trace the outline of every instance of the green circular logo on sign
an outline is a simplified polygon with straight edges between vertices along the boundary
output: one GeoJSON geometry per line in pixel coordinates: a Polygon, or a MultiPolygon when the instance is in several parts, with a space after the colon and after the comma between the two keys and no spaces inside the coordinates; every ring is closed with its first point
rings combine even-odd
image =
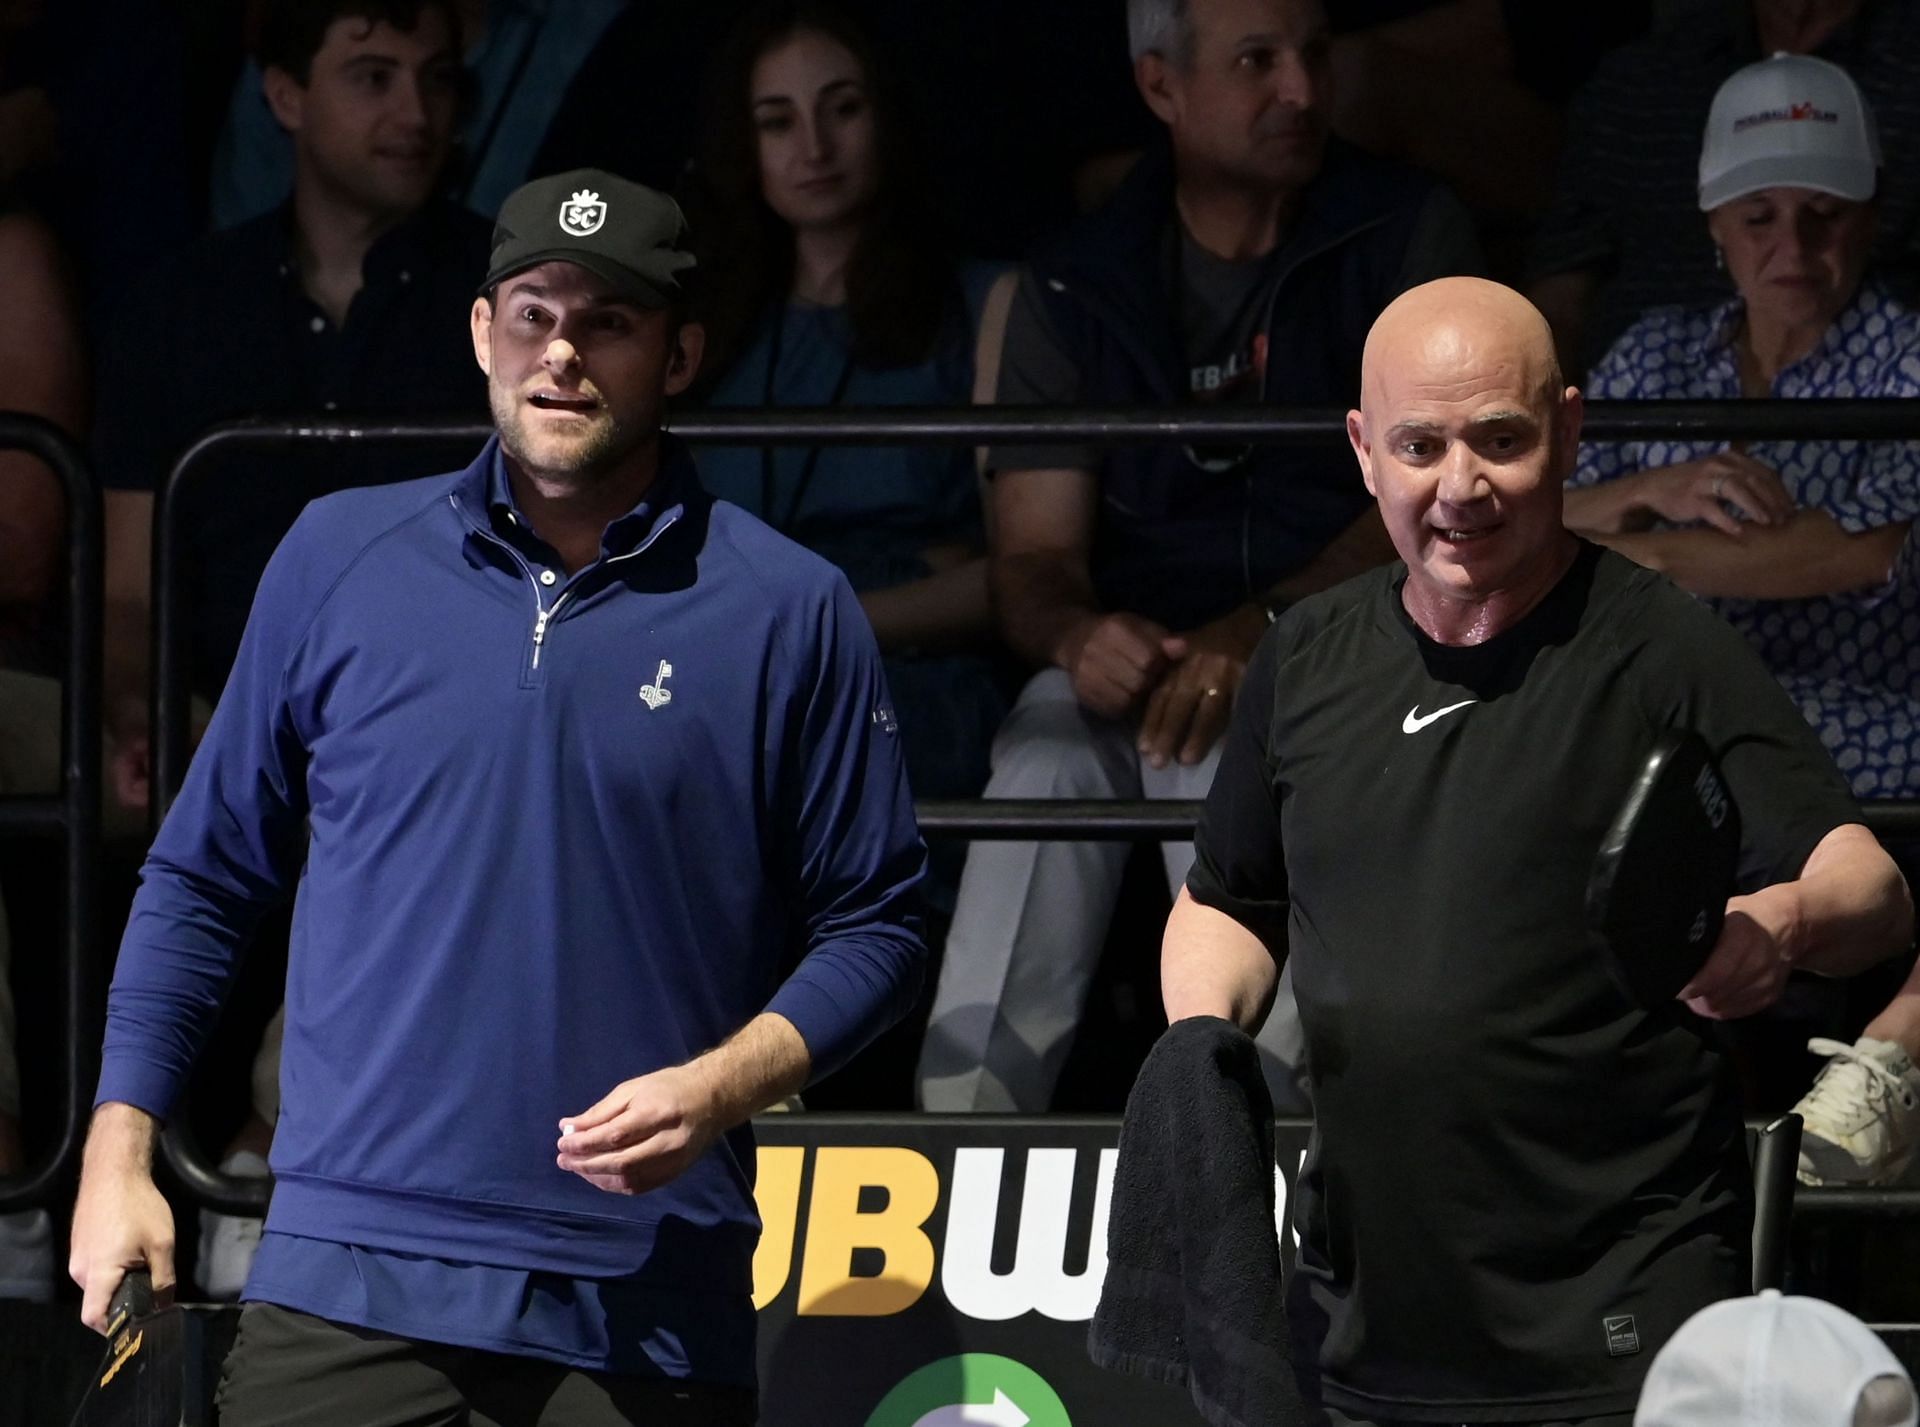
{"type": "Polygon", "coordinates": [[[866,1427],[1071,1427],[1070,1417],[1057,1393],[1036,1372],[1015,1360],[995,1355],[974,1353],[939,1360],[916,1371],[890,1391],[867,1420],[866,1427]]]}

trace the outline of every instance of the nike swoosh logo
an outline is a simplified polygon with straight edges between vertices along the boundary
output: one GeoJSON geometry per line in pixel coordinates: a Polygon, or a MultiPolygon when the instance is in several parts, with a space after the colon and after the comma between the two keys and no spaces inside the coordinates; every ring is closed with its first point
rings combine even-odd
{"type": "Polygon", "coordinates": [[[1423,716],[1419,714],[1417,705],[1410,709],[1404,718],[1402,726],[1403,733],[1413,734],[1448,714],[1479,701],[1472,699],[1468,699],[1440,709],[1434,712],[1423,716]]]}

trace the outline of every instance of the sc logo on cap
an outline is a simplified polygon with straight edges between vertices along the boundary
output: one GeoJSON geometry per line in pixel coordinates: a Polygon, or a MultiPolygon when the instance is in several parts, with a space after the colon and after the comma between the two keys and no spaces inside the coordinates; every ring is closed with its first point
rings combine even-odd
{"type": "Polygon", "coordinates": [[[574,193],[561,207],[559,221],[563,230],[575,236],[589,236],[600,229],[607,215],[607,206],[593,190],[583,189],[574,193]]]}

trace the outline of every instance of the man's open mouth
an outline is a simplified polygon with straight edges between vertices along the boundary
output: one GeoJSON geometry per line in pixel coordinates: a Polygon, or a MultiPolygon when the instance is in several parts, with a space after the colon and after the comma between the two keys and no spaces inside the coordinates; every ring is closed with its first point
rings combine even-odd
{"type": "Polygon", "coordinates": [[[595,399],[587,396],[535,392],[528,397],[529,403],[538,409],[552,411],[585,414],[597,409],[598,403],[595,399]]]}

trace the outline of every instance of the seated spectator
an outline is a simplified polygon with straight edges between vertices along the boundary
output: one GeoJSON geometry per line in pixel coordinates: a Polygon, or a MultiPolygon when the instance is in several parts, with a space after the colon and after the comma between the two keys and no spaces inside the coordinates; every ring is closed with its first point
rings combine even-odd
{"type": "Polygon", "coordinates": [[[1570,106],[1554,194],[1533,242],[1528,293],[1553,324],[1566,371],[1586,370],[1635,319],[1654,306],[1705,306],[1727,297],[1727,276],[1716,270],[1713,248],[1690,217],[1695,196],[1693,167],[1700,131],[1715,90],[1739,67],[1779,52],[1815,55],[1839,64],[1855,77],[1877,112],[1887,159],[1881,191],[1877,264],[1889,277],[1909,278],[1920,265],[1920,7],[1909,0],[1741,0],[1662,7],[1666,20],[1651,36],[1607,55],[1570,106]]]}
{"type": "MultiPolygon", "coordinates": [[[[460,128],[459,176],[453,192],[472,211],[491,218],[510,191],[531,176],[534,159],[571,79],[610,21],[626,8],[627,0],[571,0],[563,7],[546,0],[460,0],[457,6],[472,91],[460,128]]],[[[210,199],[212,227],[221,228],[243,222],[282,204],[292,188],[294,161],[292,143],[267,104],[261,65],[250,58],[239,73],[213,158],[210,199]]]]}
{"type": "MultiPolygon", "coordinates": [[[[96,462],[107,491],[106,550],[107,636],[105,690],[115,790],[124,802],[144,807],[148,796],[147,683],[149,552],[155,493],[184,449],[210,425],[242,417],[377,416],[406,419],[486,418],[485,388],[465,333],[476,288],[487,267],[491,230],[484,220],[434,196],[450,153],[461,88],[455,9],[445,0],[276,0],[264,16],[260,50],[267,101],[292,139],[295,178],[286,206],[200,241],[152,276],[113,328],[102,353],[95,430],[96,462]]],[[[242,454],[187,491],[176,515],[183,538],[193,693],[205,704],[216,699],[229,671],[256,584],[270,554],[308,499],[330,489],[435,470],[438,454],[415,445],[242,454]]],[[[243,1279],[251,1225],[210,1215],[198,1272],[204,1286],[243,1279]]],[[[243,1168],[246,1143],[235,1143],[226,1162],[243,1168]]],[[[264,1021],[272,1004],[248,1008],[264,1021]]]]}
{"type": "MultiPolygon", "coordinates": [[[[900,93],[926,171],[942,176],[926,195],[952,252],[996,256],[1016,255],[1073,218],[1073,184],[1090,160],[1139,147],[1153,129],[1124,71],[1124,33],[1115,22],[1116,0],[1047,0],[1043,13],[1026,0],[841,0],[900,73],[912,78],[900,93]]],[[[607,28],[555,114],[535,169],[545,173],[592,165],[669,190],[680,185],[703,140],[700,86],[707,58],[718,51],[749,4],[744,0],[648,0],[631,4],[607,28]]]]}
{"type": "MultiPolygon", "coordinates": [[[[1667,440],[1584,446],[1566,499],[1566,523],[1709,599],[1748,638],[1796,700],[1860,798],[1913,797],[1920,789],[1920,554],[1909,532],[1920,505],[1920,450],[1907,443],[1818,440],[1740,443],[1667,440]]],[[[1785,397],[1914,397],[1920,394],[1920,319],[1870,276],[1881,162],[1870,109],[1845,71],[1815,57],[1779,56],[1736,72],[1714,97],[1700,161],[1699,206],[1738,295],[1711,308],[1658,308],[1630,327],[1591,373],[1587,393],[1597,399],[1785,397]]],[[[1920,978],[1914,979],[1851,1047],[1818,1038],[1809,1047],[1831,1058],[1799,1110],[1806,1117],[1802,1177],[1852,1181],[1897,1175],[1920,1143],[1920,978]]]]}
{"type": "MultiPolygon", "coordinates": [[[[276,0],[262,24],[267,97],[294,141],[294,194],[283,208],[196,244],[148,280],[115,324],[101,354],[94,439],[97,468],[107,489],[107,719],[117,741],[115,777],[128,800],[144,803],[147,612],[153,495],[185,448],[212,424],[244,417],[338,415],[485,419],[484,387],[450,313],[465,313],[486,262],[490,229],[484,221],[433,196],[450,150],[459,94],[458,34],[451,5],[413,0],[276,0]]],[[[348,465],[362,482],[431,468],[432,459],[387,449],[348,458],[250,457],[246,480],[203,485],[183,517],[191,569],[194,691],[210,701],[224,682],[259,572],[302,505],[348,465]]]]}
{"type": "Polygon", "coordinates": [[[1905,1367],[1867,1325],[1836,1305],[1812,1297],[1784,1296],[1771,1288],[1756,1296],[1725,1300],[1694,1313],[1661,1349],[1650,1366],[1633,1421],[1635,1427],[1916,1427],[1916,1391],[1905,1367]]]}
{"type": "MultiPolygon", "coordinates": [[[[1366,329],[1385,304],[1410,285],[1478,265],[1470,228],[1456,201],[1415,171],[1366,157],[1327,138],[1329,32],[1318,0],[1131,0],[1128,16],[1137,85],[1171,141],[1145,157],[1110,202],[1021,273],[1008,319],[997,397],[1003,402],[1096,405],[1345,402],[1356,387],[1366,329]]],[[[1197,797],[1206,790],[1245,664],[1278,605],[1392,558],[1392,547],[1350,457],[1343,451],[1193,444],[1107,447],[1013,446],[992,451],[994,535],[990,580],[1003,637],[1036,672],[995,741],[989,798],[1197,797]]],[[[1128,853],[1124,843],[980,842],[969,850],[919,1073],[919,1098],[927,1110],[1046,1110],[1097,965],[1128,853]]],[[[1297,1024],[1286,1007],[1269,1018],[1264,1043],[1277,1066],[1298,1064],[1297,1024]]],[[[1192,846],[1165,847],[1169,884],[1184,880],[1192,846]]],[[[1300,1108],[1290,1074],[1271,1069],[1280,1106],[1300,1108]]]]}
{"type": "MultiPolygon", "coordinates": [[[[710,401],[714,406],[962,406],[972,395],[975,330],[993,273],[978,265],[958,269],[944,257],[913,189],[917,167],[885,78],[859,26],[837,5],[777,0],[750,13],[724,53],[716,78],[692,222],[703,270],[720,275],[708,290],[710,401]]],[[[914,793],[927,798],[974,797],[986,781],[988,745],[1006,707],[985,649],[991,638],[978,488],[970,452],[923,444],[903,447],[782,445],[694,448],[705,485],[841,567],[859,596],[882,648],[914,793]]]]}
{"type": "MultiPolygon", "coordinates": [[[[44,633],[63,567],[66,498],[58,480],[36,457],[17,450],[0,450],[0,625],[0,796],[57,794],[60,784],[60,690],[44,633]]],[[[43,416],[77,437],[85,420],[85,379],[79,319],[59,253],[48,229],[28,212],[0,204],[0,290],[10,295],[9,320],[0,326],[0,408],[43,416]]],[[[44,1208],[0,1214],[0,1297],[51,1298],[54,1284],[51,1221],[44,1208]]],[[[10,930],[6,905],[0,901],[0,1179],[26,1169],[20,1135],[21,1080],[16,1051],[16,1018],[10,983],[10,930]]]]}

